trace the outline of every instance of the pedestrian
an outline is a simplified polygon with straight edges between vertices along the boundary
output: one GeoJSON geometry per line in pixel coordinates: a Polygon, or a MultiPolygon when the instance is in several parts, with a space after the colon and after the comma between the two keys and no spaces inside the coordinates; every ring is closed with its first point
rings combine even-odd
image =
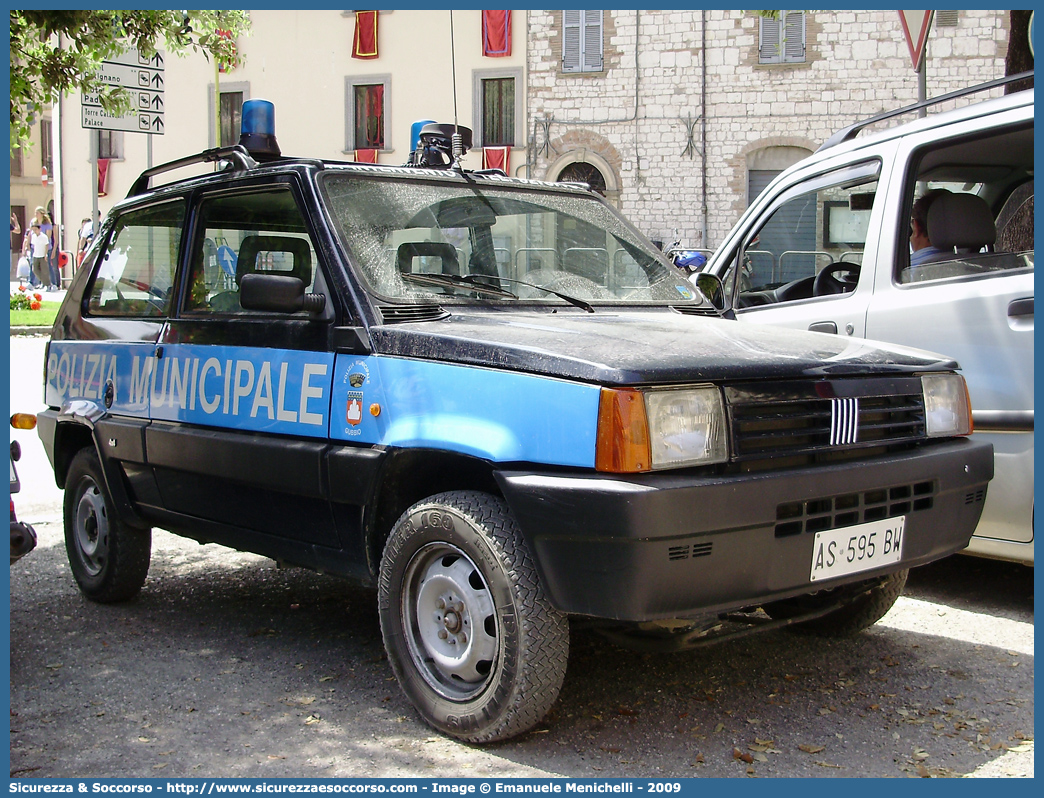
{"type": "Polygon", "coordinates": [[[89,215],[81,220],[81,226],[78,231],[76,262],[77,269],[82,263],[83,259],[93,240],[93,227],[89,215]]]}
{"type": "Polygon", "coordinates": [[[25,229],[22,240],[21,249],[22,257],[30,264],[30,268],[28,278],[29,285],[34,288],[39,287],[40,284],[36,276],[31,267],[32,261],[32,237],[33,231],[31,226],[25,229]]]}
{"type": "Polygon", "coordinates": [[[57,261],[55,243],[54,227],[50,218],[42,206],[37,206],[34,213],[34,222],[39,225],[41,231],[48,239],[48,250],[46,256],[48,280],[45,284],[45,290],[57,290],[60,285],[60,278],[57,272],[57,261]]]}
{"type": "MultiPolygon", "coordinates": [[[[21,236],[21,229],[19,221],[14,211],[12,211],[11,214],[10,237],[10,244],[12,255],[15,251],[16,247],[16,236],[21,236]]],[[[21,255],[21,251],[19,249],[19,255],[21,255]]]]}
{"type": "Polygon", "coordinates": [[[46,290],[51,290],[50,272],[47,259],[49,243],[47,235],[43,232],[39,223],[34,220],[30,229],[29,239],[33,272],[46,290]]]}

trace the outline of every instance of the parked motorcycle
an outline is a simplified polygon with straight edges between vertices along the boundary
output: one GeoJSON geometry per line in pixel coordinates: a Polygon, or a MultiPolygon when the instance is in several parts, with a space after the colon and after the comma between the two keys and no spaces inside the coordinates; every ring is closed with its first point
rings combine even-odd
{"type": "MultiPolygon", "coordinates": [[[[21,457],[21,448],[18,441],[12,441],[10,445],[10,492],[12,496],[10,503],[11,531],[11,561],[12,565],[35,548],[37,541],[37,534],[31,525],[17,520],[13,496],[20,491],[20,483],[15,464],[21,457]]],[[[36,425],[36,416],[31,414],[17,413],[11,416],[11,427],[18,429],[34,429],[36,425]]]]}
{"type": "Polygon", "coordinates": [[[707,262],[709,252],[700,250],[683,248],[680,241],[676,241],[664,250],[664,254],[676,265],[683,269],[690,275],[699,272],[707,262]]]}

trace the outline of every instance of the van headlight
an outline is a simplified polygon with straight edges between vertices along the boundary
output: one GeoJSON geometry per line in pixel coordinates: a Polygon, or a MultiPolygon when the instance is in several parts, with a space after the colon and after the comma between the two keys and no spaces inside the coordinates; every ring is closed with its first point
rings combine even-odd
{"type": "Polygon", "coordinates": [[[928,437],[968,436],[973,430],[971,404],[965,380],[959,375],[951,373],[921,375],[924,403],[926,433],[928,437]]]}
{"type": "Polygon", "coordinates": [[[600,401],[596,458],[596,470],[618,473],[636,472],[725,462],[729,458],[726,441],[724,405],[719,390],[713,386],[641,391],[634,389],[603,389],[600,401]]]}

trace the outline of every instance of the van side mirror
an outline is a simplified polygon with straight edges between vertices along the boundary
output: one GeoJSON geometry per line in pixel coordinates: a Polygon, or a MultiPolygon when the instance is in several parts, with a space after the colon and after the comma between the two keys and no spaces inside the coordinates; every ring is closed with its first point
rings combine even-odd
{"type": "Polygon", "coordinates": [[[271,274],[252,273],[243,276],[240,283],[240,305],[247,310],[251,310],[284,313],[292,313],[304,310],[310,313],[319,313],[325,308],[326,298],[323,294],[305,293],[305,283],[297,277],[271,274]]]}

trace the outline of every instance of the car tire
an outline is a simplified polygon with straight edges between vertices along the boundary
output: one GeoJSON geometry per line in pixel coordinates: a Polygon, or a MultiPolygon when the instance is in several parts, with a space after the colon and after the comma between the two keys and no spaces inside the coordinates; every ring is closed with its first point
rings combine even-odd
{"type": "Polygon", "coordinates": [[[141,529],[127,525],[119,519],[107,490],[97,453],[92,448],[83,448],[73,458],[67,475],[64,503],[64,520],[66,548],[73,575],[82,593],[88,598],[99,603],[113,603],[127,600],[137,595],[145,581],[149,569],[151,550],[151,529],[141,529]]]}
{"type": "Polygon", "coordinates": [[[835,610],[819,617],[806,621],[797,622],[789,628],[796,632],[812,634],[824,637],[850,637],[873,625],[889,611],[901,594],[907,580],[909,570],[903,570],[877,579],[767,604],[763,608],[772,619],[788,619],[823,608],[839,601],[850,595],[856,595],[854,599],[835,610]]]}
{"type": "Polygon", "coordinates": [[[533,727],[543,718],[557,698],[565,674],[569,645],[568,619],[551,606],[540,583],[534,561],[505,503],[494,496],[475,492],[452,492],[436,495],[409,508],[393,526],[382,557],[378,589],[381,628],[390,663],[404,692],[428,724],[447,735],[469,742],[491,742],[515,736],[533,727]]]}

